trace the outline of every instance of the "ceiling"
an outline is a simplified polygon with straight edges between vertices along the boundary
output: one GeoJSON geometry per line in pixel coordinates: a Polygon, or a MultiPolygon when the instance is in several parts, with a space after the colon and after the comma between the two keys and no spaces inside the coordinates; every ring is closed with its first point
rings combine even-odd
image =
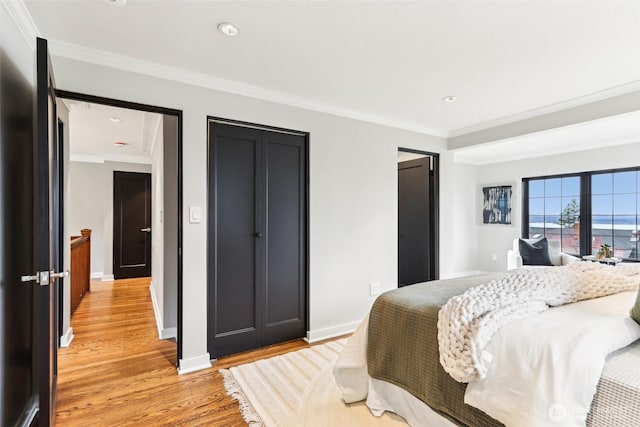
{"type": "Polygon", "coordinates": [[[395,1],[379,2],[357,1],[155,1],[129,0],[124,7],[115,7],[105,0],[69,1],[26,1],[26,6],[42,35],[67,52],[79,47],[120,55],[210,78],[212,82],[234,83],[259,97],[292,100],[308,107],[446,137],[489,126],[495,121],[536,115],[540,110],[549,111],[640,88],[640,2],[597,1],[593,2],[569,1],[395,1]],[[215,27],[226,20],[241,28],[237,37],[222,36],[215,27]],[[456,102],[444,103],[442,97],[456,95],[456,102]]]}
{"type": "Polygon", "coordinates": [[[545,156],[578,151],[640,142],[640,111],[578,124],[526,135],[516,138],[477,146],[454,152],[454,160],[458,162],[481,165],[528,158],[545,156]]]}
{"type": "Polygon", "coordinates": [[[160,129],[160,122],[162,115],[158,114],[65,99],[63,101],[69,110],[69,131],[71,160],[78,160],[99,162],[106,161],[120,161],[138,163],[151,163],[151,154],[157,133],[160,129]],[[125,143],[127,145],[113,145],[116,141],[125,143]],[[111,119],[121,119],[115,122],[111,119]]]}

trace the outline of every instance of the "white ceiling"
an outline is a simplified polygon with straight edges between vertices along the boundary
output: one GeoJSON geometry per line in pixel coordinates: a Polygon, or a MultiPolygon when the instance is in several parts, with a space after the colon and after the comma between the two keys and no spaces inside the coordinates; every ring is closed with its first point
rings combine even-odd
{"type": "Polygon", "coordinates": [[[139,163],[151,163],[151,153],[157,134],[161,129],[159,125],[162,115],[158,114],[65,99],[63,100],[70,112],[68,128],[70,143],[71,160],[96,161],[121,161],[139,163]],[[113,144],[117,141],[125,142],[126,146],[117,146],[113,144]],[[110,118],[119,118],[121,122],[112,122],[110,118]]]}
{"type": "Polygon", "coordinates": [[[292,100],[318,109],[443,136],[458,135],[492,121],[535,115],[537,111],[562,107],[640,88],[640,2],[598,1],[592,2],[570,1],[385,1],[155,1],[129,0],[125,7],[115,7],[102,0],[72,1],[25,1],[41,34],[65,52],[85,52],[81,47],[133,58],[210,77],[213,82],[235,83],[258,96],[292,100]],[[229,21],[240,27],[240,34],[233,38],[222,36],[215,28],[221,21],[229,21]],[[457,95],[456,103],[442,103],[442,96],[457,95]]]}
{"type": "Polygon", "coordinates": [[[454,152],[454,161],[481,165],[528,158],[545,156],[603,147],[607,146],[611,147],[624,144],[640,142],[640,111],[568,126],[527,135],[521,137],[472,147],[454,152]]]}

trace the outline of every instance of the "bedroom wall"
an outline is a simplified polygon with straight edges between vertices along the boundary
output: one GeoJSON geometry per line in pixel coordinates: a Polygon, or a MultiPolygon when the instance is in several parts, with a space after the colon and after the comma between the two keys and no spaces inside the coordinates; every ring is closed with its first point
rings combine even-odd
{"type": "Polygon", "coordinates": [[[511,248],[513,239],[520,236],[522,219],[522,194],[521,190],[522,178],[529,177],[627,167],[640,166],[640,141],[635,143],[563,154],[481,166],[477,166],[477,185],[474,192],[475,200],[475,219],[478,246],[477,263],[477,269],[485,271],[498,271],[506,269],[506,251],[511,248]],[[514,193],[512,202],[513,216],[513,222],[512,226],[482,225],[478,209],[481,198],[481,187],[490,184],[503,184],[514,183],[514,193]],[[497,256],[496,261],[492,260],[493,253],[497,256]]]}
{"type": "MultiPolygon", "coordinates": [[[[369,282],[379,282],[383,291],[397,286],[397,148],[401,147],[437,152],[446,151],[446,142],[439,138],[198,87],[61,57],[53,57],[53,63],[59,89],[179,109],[183,111],[183,180],[184,196],[183,337],[183,359],[179,362],[183,371],[204,367],[206,358],[206,296],[207,292],[206,255],[206,221],[196,225],[186,222],[189,206],[200,206],[206,219],[207,189],[207,149],[206,116],[210,115],[310,132],[310,260],[309,283],[310,289],[309,336],[312,340],[350,331],[358,324],[375,298],[369,295],[369,282]]],[[[441,163],[443,197],[441,201],[442,223],[440,232],[442,253],[441,276],[452,275],[462,270],[475,268],[475,234],[458,228],[451,217],[457,209],[470,209],[466,179],[474,175],[474,168],[466,165],[453,165],[452,156],[445,154],[441,163]]]]}
{"type": "MultiPolygon", "coordinates": [[[[82,228],[92,228],[91,261],[91,271],[92,277],[107,280],[113,280],[113,171],[147,172],[151,174],[151,165],[117,162],[92,163],[75,161],[71,161],[69,165],[69,179],[68,208],[65,212],[69,217],[69,230],[72,235],[79,235],[82,228]]],[[[73,127],[73,114],[69,125],[73,127]]]]}

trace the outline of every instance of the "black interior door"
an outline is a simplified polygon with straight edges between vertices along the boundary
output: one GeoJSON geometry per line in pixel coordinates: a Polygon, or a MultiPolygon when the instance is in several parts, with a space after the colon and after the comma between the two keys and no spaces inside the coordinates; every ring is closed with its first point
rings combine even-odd
{"type": "Polygon", "coordinates": [[[431,280],[430,255],[431,223],[430,200],[430,157],[425,157],[417,159],[398,163],[398,282],[400,286],[423,282],[431,280]]]}
{"type": "Polygon", "coordinates": [[[210,122],[209,134],[209,241],[208,344],[211,357],[218,357],[304,336],[306,328],[306,141],[304,136],[210,122]]]}
{"type": "Polygon", "coordinates": [[[36,414],[39,407],[38,394],[39,387],[37,367],[39,362],[36,346],[37,316],[34,302],[38,289],[34,285],[21,283],[21,276],[35,272],[37,267],[34,246],[36,231],[34,224],[36,209],[35,181],[36,177],[35,163],[34,103],[35,90],[31,82],[26,79],[5,50],[0,48],[0,151],[0,425],[5,426],[28,424],[36,414]]]}
{"type": "Polygon", "coordinates": [[[60,257],[58,250],[60,225],[62,218],[54,211],[58,205],[55,199],[60,188],[58,154],[59,150],[57,134],[57,102],[55,94],[55,86],[46,39],[37,39],[37,94],[36,98],[37,124],[37,132],[35,156],[36,177],[35,184],[36,215],[35,222],[36,231],[35,236],[36,270],[39,274],[39,283],[29,282],[36,288],[37,332],[36,346],[38,354],[39,407],[38,418],[38,426],[49,426],[55,424],[55,402],[57,378],[57,357],[58,337],[56,313],[57,283],[55,276],[60,274],[57,270],[60,257]]]}
{"type": "Polygon", "coordinates": [[[114,193],[113,262],[114,279],[119,279],[151,276],[151,174],[145,173],[126,172],[114,171],[114,193]]]}

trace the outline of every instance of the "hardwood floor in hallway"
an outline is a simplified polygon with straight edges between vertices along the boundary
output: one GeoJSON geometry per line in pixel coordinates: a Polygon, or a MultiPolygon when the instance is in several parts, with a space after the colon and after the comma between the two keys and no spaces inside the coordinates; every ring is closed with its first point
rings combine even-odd
{"type": "Polygon", "coordinates": [[[305,341],[299,340],[220,359],[213,368],[179,376],[176,370],[176,343],[168,340],[159,340],[149,288],[150,278],[117,280],[112,282],[91,281],[91,292],[86,295],[73,316],[71,323],[75,336],[71,346],[58,352],[57,426],[122,426],[127,425],[164,426],[245,426],[237,402],[226,394],[219,368],[225,368],[307,347],[305,341]]]}

